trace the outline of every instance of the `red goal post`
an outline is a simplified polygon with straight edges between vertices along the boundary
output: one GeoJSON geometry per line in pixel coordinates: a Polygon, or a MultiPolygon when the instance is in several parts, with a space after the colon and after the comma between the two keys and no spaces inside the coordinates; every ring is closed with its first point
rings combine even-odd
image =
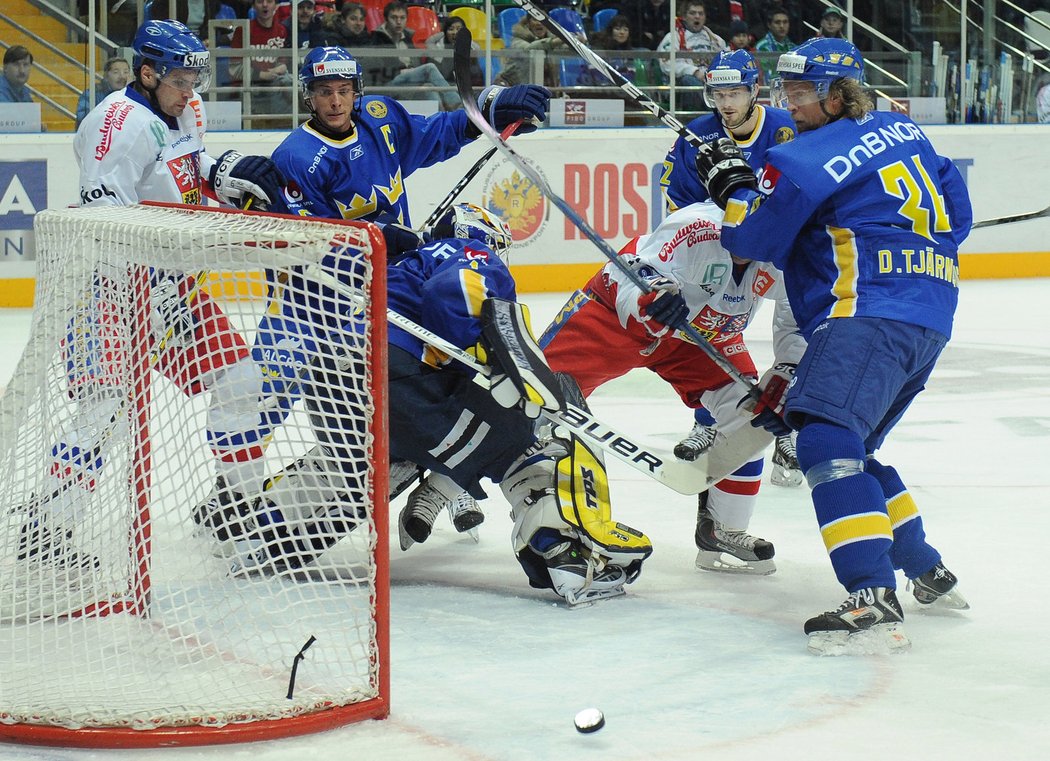
{"type": "MultiPolygon", "coordinates": [[[[306,734],[369,718],[384,718],[390,709],[385,256],[382,233],[372,224],[185,206],[145,205],[41,211],[36,217],[37,287],[29,342],[0,403],[0,741],[84,747],[143,747],[229,743],[306,734]],[[201,387],[174,383],[164,356],[175,347],[172,332],[150,304],[151,281],[158,270],[184,284],[183,303],[223,315],[249,348],[263,314],[279,314],[279,300],[259,284],[306,288],[316,308],[337,310],[344,339],[337,348],[353,416],[354,479],[343,479],[337,505],[303,489],[301,502],[281,508],[285,519],[333,531],[328,510],[351,516],[350,529],[330,537],[331,548],[297,570],[233,572],[236,557],[190,517],[215,487],[215,459],[206,430],[217,413],[209,384],[221,376],[221,361],[198,354],[191,361],[220,367],[199,375],[201,387]],[[310,278],[311,268],[335,273],[361,298],[351,304],[310,278]]],[[[265,476],[272,478],[318,449],[317,424],[293,395],[309,375],[305,370],[279,387],[292,390],[290,416],[265,439],[265,476]]],[[[276,404],[273,398],[249,396],[237,401],[261,412],[276,404]]]]}

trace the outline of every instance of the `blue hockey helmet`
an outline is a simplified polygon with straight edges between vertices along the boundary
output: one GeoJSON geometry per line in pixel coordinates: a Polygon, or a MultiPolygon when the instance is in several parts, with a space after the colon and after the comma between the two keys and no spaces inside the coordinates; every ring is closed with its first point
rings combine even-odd
{"type": "Polygon", "coordinates": [[[363,78],[359,63],[346,49],[335,46],[313,48],[304,58],[299,74],[299,83],[303,99],[310,105],[311,89],[316,82],[326,81],[345,80],[351,83],[355,92],[354,110],[360,109],[360,97],[363,93],[363,78]]]}
{"type": "Polygon", "coordinates": [[[782,100],[781,87],[783,81],[806,81],[813,82],[818,99],[823,100],[827,96],[830,85],[835,81],[846,78],[863,83],[864,71],[864,60],[857,48],[847,40],[839,38],[811,38],[790,52],[782,54],[778,60],[777,68],[778,80],[773,83],[771,95],[775,105],[782,100]]]}
{"type": "Polygon", "coordinates": [[[160,79],[183,91],[195,90],[205,92],[210,84],[210,54],[200,38],[184,24],[174,20],[151,20],[145,22],[137,31],[132,44],[134,53],[133,70],[137,72],[145,62],[150,62],[160,79]],[[192,81],[169,76],[177,70],[184,70],[195,75],[192,81]]]}
{"type": "Polygon", "coordinates": [[[513,240],[512,233],[504,220],[491,211],[470,203],[459,203],[452,206],[436,221],[431,230],[431,234],[435,239],[452,237],[462,239],[476,240],[486,245],[502,257],[512,244],[513,240]]]}
{"type": "Polygon", "coordinates": [[[747,88],[752,104],[757,99],[758,91],[759,68],[755,59],[746,49],[724,50],[717,53],[706,70],[704,95],[706,104],[713,109],[717,108],[717,100],[714,91],[721,89],[747,88]]]}

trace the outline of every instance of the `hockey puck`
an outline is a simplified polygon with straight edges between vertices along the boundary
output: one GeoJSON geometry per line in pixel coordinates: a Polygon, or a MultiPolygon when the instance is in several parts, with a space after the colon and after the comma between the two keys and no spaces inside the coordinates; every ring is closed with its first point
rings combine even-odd
{"type": "Polygon", "coordinates": [[[601,729],[605,724],[605,720],[601,711],[595,708],[588,708],[582,710],[576,714],[574,721],[576,730],[581,733],[592,733],[601,729]]]}

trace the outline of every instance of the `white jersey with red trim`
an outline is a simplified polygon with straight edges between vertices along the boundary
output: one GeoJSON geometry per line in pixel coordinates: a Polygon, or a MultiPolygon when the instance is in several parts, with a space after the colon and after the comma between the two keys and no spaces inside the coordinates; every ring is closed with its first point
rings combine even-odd
{"type": "MultiPolygon", "coordinates": [[[[668,215],[655,231],[629,242],[621,251],[621,258],[644,279],[660,275],[670,277],[680,284],[681,294],[689,308],[690,320],[699,333],[716,346],[729,341],[744,331],[752,319],[759,298],[771,299],[776,303],[773,326],[775,361],[797,363],[805,350],[805,344],[787,302],[782,273],[767,262],[752,261],[736,273],[730,255],[720,243],[722,212],[712,201],[688,205],[668,215]]],[[[610,262],[604,267],[603,275],[616,295],[616,310],[622,326],[626,327],[630,318],[639,321],[638,302],[641,290],[610,262]]],[[[675,338],[691,341],[682,331],[675,331],[675,338]]]]}
{"type": "Polygon", "coordinates": [[[205,153],[203,142],[206,122],[203,104],[199,94],[194,92],[180,117],[165,119],[153,111],[144,97],[130,86],[109,95],[90,112],[77,131],[74,142],[75,155],[80,168],[80,205],[125,205],[147,200],[164,202],[202,204],[204,179],[216,161],[205,153]]]}

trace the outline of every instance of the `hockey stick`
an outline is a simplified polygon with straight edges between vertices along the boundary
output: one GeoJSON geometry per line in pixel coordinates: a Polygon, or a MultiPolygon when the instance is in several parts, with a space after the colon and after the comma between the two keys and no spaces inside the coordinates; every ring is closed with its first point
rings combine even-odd
{"type": "Polygon", "coordinates": [[[636,105],[648,111],[667,126],[676,132],[691,145],[698,147],[703,144],[702,140],[693,133],[672,114],[663,108],[644,92],[574,35],[552,20],[544,10],[530,0],[512,0],[522,9],[533,18],[542,23],[547,29],[560,38],[580,56],[615,85],[636,105]]]}
{"type": "MultiPolygon", "coordinates": [[[[455,200],[497,151],[497,147],[493,146],[480,158],[456,184],[432,212],[423,224],[422,230],[426,230],[433,226],[453,204],[455,200]]],[[[501,135],[504,139],[509,138],[521,124],[523,120],[518,120],[506,128],[501,135]]]]}
{"type": "MultiPolygon", "coordinates": [[[[623,262],[621,258],[566,201],[554,192],[543,176],[509,146],[483,116],[474,97],[469,77],[471,46],[471,34],[465,28],[457,35],[454,52],[454,67],[460,96],[467,116],[483,134],[487,135],[501,152],[600,250],[602,254],[645,294],[651,293],[652,289],[637,273],[623,262]]],[[[671,326],[684,333],[720,368],[731,378],[747,388],[748,395],[757,401],[761,398],[762,389],[742,373],[703,337],[692,324],[687,322],[680,327],[671,326]]]]}
{"type": "MultiPolygon", "coordinates": [[[[690,495],[706,490],[713,480],[708,475],[706,457],[691,462],[680,460],[669,453],[661,453],[598,420],[587,411],[568,404],[560,414],[542,411],[541,415],[556,424],[565,426],[582,438],[595,442],[597,446],[639,471],[679,493],[690,495]]],[[[475,371],[475,382],[489,389],[490,368],[459,347],[394,311],[387,309],[387,320],[436,349],[475,371]]],[[[308,267],[304,274],[359,306],[365,306],[364,295],[343,282],[339,278],[320,268],[308,267]]],[[[742,463],[737,462],[733,469],[742,463]]]]}
{"type": "Polygon", "coordinates": [[[976,229],[1004,224],[1019,222],[1027,220],[1050,216],[1050,207],[1038,211],[1025,213],[986,220],[978,222],[972,225],[971,229],[976,229]]]}

